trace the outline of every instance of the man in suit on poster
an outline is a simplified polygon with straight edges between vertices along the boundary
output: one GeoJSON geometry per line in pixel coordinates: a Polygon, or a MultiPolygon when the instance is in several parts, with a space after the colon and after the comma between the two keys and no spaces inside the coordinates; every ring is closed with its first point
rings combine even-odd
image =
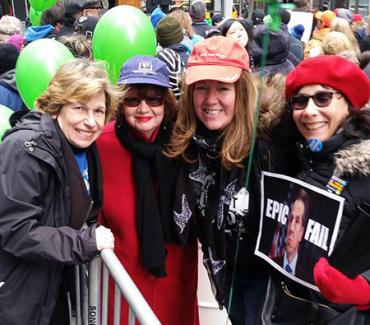
{"type": "Polygon", "coordinates": [[[300,278],[308,272],[302,267],[302,263],[300,263],[298,251],[305,232],[305,228],[308,216],[309,198],[307,192],[301,188],[294,192],[288,220],[287,232],[285,240],[285,249],[284,254],[273,259],[276,263],[286,270],[287,272],[300,278]]]}

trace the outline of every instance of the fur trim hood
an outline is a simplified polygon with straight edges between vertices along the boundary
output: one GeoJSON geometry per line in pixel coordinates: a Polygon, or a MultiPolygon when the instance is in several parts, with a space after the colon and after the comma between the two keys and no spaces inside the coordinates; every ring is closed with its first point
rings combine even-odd
{"type": "Polygon", "coordinates": [[[370,139],[364,140],[359,143],[351,145],[335,153],[335,164],[334,175],[338,177],[345,175],[352,176],[356,175],[361,176],[370,176],[370,139]]]}

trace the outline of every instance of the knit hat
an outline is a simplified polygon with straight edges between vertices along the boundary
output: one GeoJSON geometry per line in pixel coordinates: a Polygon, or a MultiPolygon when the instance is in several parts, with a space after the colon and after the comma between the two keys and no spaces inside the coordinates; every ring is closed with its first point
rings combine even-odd
{"type": "Polygon", "coordinates": [[[243,69],[250,71],[249,64],[249,57],[247,51],[236,41],[230,38],[222,36],[216,36],[197,43],[194,47],[189,58],[185,81],[187,85],[189,85],[201,80],[216,80],[221,82],[230,83],[236,82],[239,78],[243,69]]]}
{"type": "Polygon", "coordinates": [[[197,19],[199,20],[204,18],[205,17],[206,9],[206,5],[204,1],[202,0],[195,0],[191,2],[189,10],[189,13],[192,18],[197,19]]]}
{"type": "Polygon", "coordinates": [[[353,14],[351,10],[350,9],[342,8],[339,8],[335,9],[336,16],[344,19],[348,22],[351,23],[353,18],[353,14]]]}
{"type": "Polygon", "coordinates": [[[152,13],[151,12],[150,20],[154,29],[156,29],[157,26],[159,22],[162,18],[166,16],[166,15],[162,10],[160,7],[156,7],[158,8],[154,9],[152,13]]]}
{"type": "Polygon", "coordinates": [[[323,23],[321,24],[325,27],[330,27],[332,22],[336,17],[336,15],[333,11],[329,10],[327,10],[323,12],[319,11],[315,14],[315,17],[323,23]]]}
{"type": "Polygon", "coordinates": [[[363,20],[362,16],[359,14],[353,14],[352,19],[353,22],[362,22],[363,20]]]}
{"type": "Polygon", "coordinates": [[[167,65],[163,62],[157,58],[152,56],[143,56],[139,55],[131,58],[124,63],[121,68],[118,83],[118,85],[127,84],[150,84],[164,87],[169,88],[169,75],[167,65]]]}
{"type": "Polygon", "coordinates": [[[217,26],[215,25],[222,22],[224,18],[221,14],[217,13],[218,14],[214,14],[212,17],[212,25],[215,26],[217,26]]]}
{"type": "Polygon", "coordinates": [[[169,45],[181,43],[184,37],[183,31],[179,22],[177,19],[171,16],[167,16],[163,18],[159,21],[159,22],[156,29],[156,33],[158,42],[164,47],[168,46],[169,45]]]}
{"type": "Polygon", "coordinates": [[[291,31],[291,35],[295,38],[299,40],[301,40],[302,37],[304,32],[305,28],[302,24],[298,24],[293,27],[291,31]]]}
{"type": "Polygon", "coordinates": [[[358,67],[344,58],[337,56],[317,56],[319,57],[309,58],[299,63],[295,69],[288,74],[286,81],[286,99],[288,99],[300,90],[303,86],[318,84],[330,87],[342,93],[353,106],[355,108],[360,109],[369,101],[370,95],[370,81],[364,72],[358,67]]]}
{"type": "Polygon", "coordinates": [[[0,75],[4,74],[6,72],[15,68],[18,56],[19,56],[19,52],[16,47],[11,44],[1,43],[0,44],[0,75]]]}

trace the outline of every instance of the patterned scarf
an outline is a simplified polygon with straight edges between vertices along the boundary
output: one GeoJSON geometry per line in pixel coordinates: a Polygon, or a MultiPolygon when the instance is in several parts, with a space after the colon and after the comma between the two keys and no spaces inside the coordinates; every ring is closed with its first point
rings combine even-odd
{"type": "Polygon", "coordinates": [[[190,145],[190,152],[199,159],[194,163],[183,163],[179,169],[176,189],[174,215],[177,232],[181,243],[185,244],[191,241],[196,234],[201,242],[204,256],[203,262],[208,272],[214,294],[220,306],[224,305],[226,294],[226,270],[230,269],[233,265],[226,266],[227,261],[226,236],[235,236],[236,227],[243,226],[246,212],[239,209],[236,203],[238,194],[243,189],[243,169],[235,168],[229,171],[221,167],[219,156],[221,142],[220,135],[206,130],[200,125],[190,145]]]}

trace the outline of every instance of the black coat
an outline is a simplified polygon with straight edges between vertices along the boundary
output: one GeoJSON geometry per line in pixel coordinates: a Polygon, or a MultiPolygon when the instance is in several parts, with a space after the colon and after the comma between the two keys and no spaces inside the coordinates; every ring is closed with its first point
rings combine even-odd
{"type": "Polygon", "coordinates": [[[301,168],[297,178],[315,186],[325,189],[332,175],[334,175],[344,180],[348,181],[348,184],[340,195],[346,199],[345,200],[342,220],[340,226],[337,242],[359,213],[358,207],[360,203],[370,203],[370,140],[352,139],[347,138],[343,133],[339,133],[324,143],[323,150],[317,154],[310,151],[303,142],[298,144],[298,150],[301,163],[301,168]]]}
{"type": "Polygon", "coordinates": [[[87,262],[97,254],[95,234],[95,222],[102,197],[101,192],[94,181],[101,185],[98,159],[94,148],[88,149],[89,173],[93,203],[87,191],[72,151],[57,124],[48,114],[30,112],[6,135],[0,149],[0,324],[15,325],[38,325],[49,324],[59,290],[64,266],[87,262]],[[82,227],[85,222],[91,225],[82,227]]]}

